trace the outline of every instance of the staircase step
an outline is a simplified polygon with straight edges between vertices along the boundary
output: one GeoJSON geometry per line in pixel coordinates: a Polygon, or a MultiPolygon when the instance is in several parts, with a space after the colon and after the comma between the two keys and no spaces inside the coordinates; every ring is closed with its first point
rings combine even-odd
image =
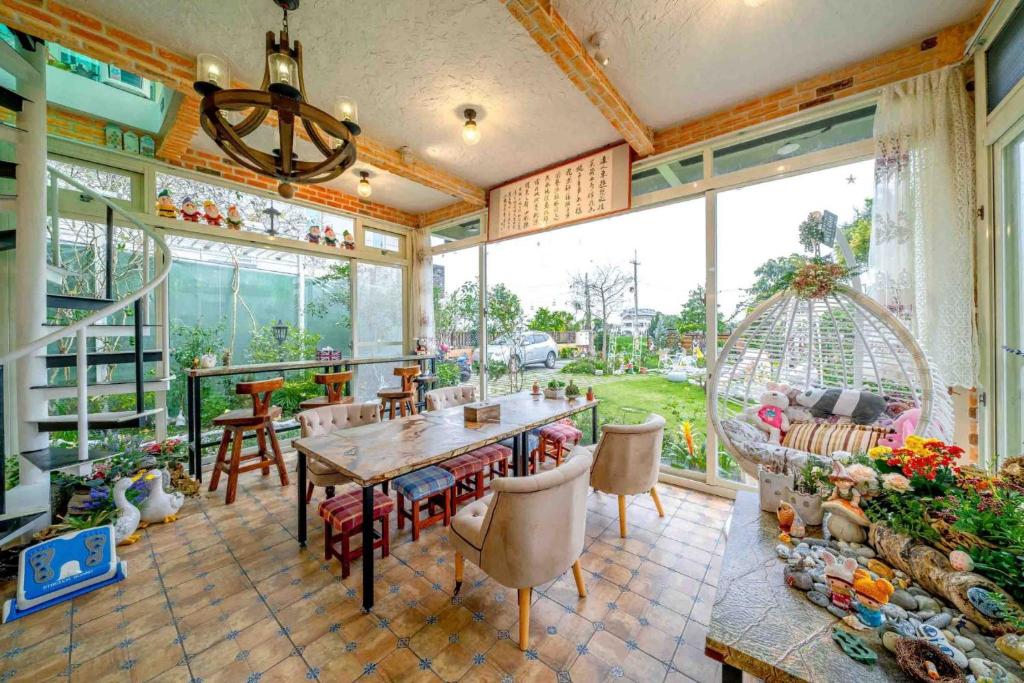
{"type": "MultiPolygon", "coordinates": [[[[91,352],[87,353],[87,361],[88,365],[109,364],[119,364],[134,363],[135,359],[134,351],[91,352]]],[[[47,368],[75,367],[77,363],[76,354],[48,354],[44,356],[47,368]]],[[[158,362],[163,360],[163,353],[159,350],[148,350],[143,352],[143,362],[158,362]]]]}
{"type": "Polygon", "coordinates": [[[91,297],[63,294],[47,294],[47,308],[55,308],[79,310],[98,310],[103,308],[116,301],[115,299],[110,299],[98,297],[91,297]]]}
{"type": "Polygon", "coordinates": [[[0,86],[0,106],[15,112],[21,112],[23,108],[23,103],[29,100],[18,93],[5,87],[0,86]]]}
{"type": "MultiPolygon", "coordinates": [[[[134,336],[135,332],[134,325],[98,324],[86,327],[87,337],[115,337],[134,336]]],[[[162,326],[159,325],[151,325],[147,324],[143,326],[144,335],[162,326]]],[[[56,328],[65,327],[67,324],[57,323],[45,323],[45,327],[56,328]]]]}
{"type": "MultiPolygon", "coordinates": [[[[149,423],[151,418],[160,412],[160,409],[155,408],[140,412],[126,411],[89,414],[88,427],[92,430],[116,429],[140,427],[149,423]]],[[[36,424],[39,431],[44,432],[66,431],[77,429],[78,423],[78,416],[74,414],[52,416],[30,421],[36,424]]]]}
{"type": "Polygon", "coordinates": [[[4,251],[14,249],[16,245],[16,230],[11,229],[9,230],[0,230],[0,251],[4,251]]]}
{"type": "Polygon", "coordinates": [[[0,122],[0,141],[16,144],[20,141],[21,135],[27,131],[9,123],[0,122]]]}
{"type": "Polygon", "coordinates": [[[17,164],[9,161],[0,161],[0,178],[7,179],[16,179],[16,172],[17,164]]]}
{"type": "Polygon", "coordinates": [[[40,528],[48,525],[50,520],[50,514],[47,509],[30,513],[22,513],[7,515],[0,517],[0,547],[3,547],[17,540],[22,536],[36,531],[40,528]]]}
{"type": "MultiPolygon", "coordinates": [[[[98,396],[132,394],[135,390],[135,381],[124,381],[122,382],[90,383],[87,388],[88,396],[93,397],[98,396]]],[[[41,385],[30,387],[36,391],[46,400],[53,400],[67,398],[75,398],[77,394],[77,385],[41,385]]],[[[164,391],[168,390],[170,381],[174,379],[174,376],[163,378],[146,380],[143,384],[144,392],[164,391]]]]}
{"type": "Polygon", "coordinates": [[[72,468],[84,464],[102,461],[110,458],[117,454],[117,451],[111,451],[106,449],[90,448],[88,452],[88,460],[84,461],[79,460],[77,448],[71,448],[52,446],[38,450],[22,453],[21,456],[42,471],[46,472],[72,468]]]}

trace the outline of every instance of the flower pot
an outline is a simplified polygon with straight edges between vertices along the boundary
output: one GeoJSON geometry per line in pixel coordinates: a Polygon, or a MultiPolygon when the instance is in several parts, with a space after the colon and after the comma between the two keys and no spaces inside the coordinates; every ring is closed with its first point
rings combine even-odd
{"type": "Polygon", "coordinates": [[[565,399],[565,392],[564,388],[560,389],[556,389],[544,388],[544,394],[545,398],[552,399],[565,399]]]}
{"type": "Polygon", "coordinates": [[[823,498],[818,494],[808,494],[797,492],[790,487],[785,490],[785,498],[795,509],[805,524],[813,526],[818,526],[822,524],[823,518],[823,508],[822,510],[823,498]]]}
{"type": "Polygon", "coordinates": [[[789,474],[778,474],[759,467],[758,472],[758,479],[761,510],[768,512],[775,513],[780,502],[784,501],[784,492],[793,485],[793,476],[789,474]]]}

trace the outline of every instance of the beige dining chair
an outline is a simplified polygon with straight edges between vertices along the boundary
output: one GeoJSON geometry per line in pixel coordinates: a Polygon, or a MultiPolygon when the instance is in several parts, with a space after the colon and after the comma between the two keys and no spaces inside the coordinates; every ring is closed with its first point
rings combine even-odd
{"type": "Polygon", "coordinates": [[[425,393],[426,409],[429,411],[441,410],[450,407],[468,404],[476,401],[476,387],[472,386],[452,386],[432,390],[425,393]]]}
{"type": "MultiPolygon", "coordinates": [[[[319,436],[332,432],[362,425],[380,422],[380,406],[376,401],[362,403],[338,404],[328,405],[300,412],[297,416],[301,431],[301,437],[319,436]]],[[[306,498],[308,505],[316,486],[326,487],[328,498],[333,496],[333,487],[349,482],[346,477],[311,459],[307,461],[308,480],[306,498]]]]}
{"type": "Polygon", "coordinates": [[[593,458],[589,451],[581,450],[560,467],[527,477],[499,478],[492,482],[492,495],[468,505],[451,520],[451,542],[455,549],[455,594],[459,593],[464,575],[464,561],[468,559],[499,583],[518,590],[520,650],[526,651],[528,645],[530,607],[533,587],[553,580],[572,567],[579,597],[587,597],[579,560],[584,546],[589,473],[593,458]]]}
{"type": "Polygon", "coordinates": [[[590,477],[590,485],[598,491],[616,495],[618,499],[620,535],[624,539],[627,535],[626,496],[650,492],[660,517],[665,515],[656,488],[659,470],[665,422],[662,416],[650,413],[643,423],[635,425],[603,425],[601,438],[593,451],[594,462],[590,477]]]}

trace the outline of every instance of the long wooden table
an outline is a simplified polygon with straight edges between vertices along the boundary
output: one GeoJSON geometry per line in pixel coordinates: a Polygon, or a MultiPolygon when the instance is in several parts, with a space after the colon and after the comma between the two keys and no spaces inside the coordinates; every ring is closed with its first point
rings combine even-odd
{"type": "Polygon", "coordinates": [[[592,435],[596,442],[598,401],[550,399],[520,393],[493,399],[501,404],[500,422],[466,424],[463,419],[463,407],[459,406],[294,440],[293,444],[298,454],[297,514],[299,544],[304,547],[307,539],[305,494],[307,457],[329,467],[362,487],[362,567],[364,608],[371,609],[374,603],[373,576],[373,487],[413,471],[436,464],[484,446],[511,438],[513,443],[513,473],[518,477],[528,473],[528,431],[551,422],[590,410],[592,435]]]}

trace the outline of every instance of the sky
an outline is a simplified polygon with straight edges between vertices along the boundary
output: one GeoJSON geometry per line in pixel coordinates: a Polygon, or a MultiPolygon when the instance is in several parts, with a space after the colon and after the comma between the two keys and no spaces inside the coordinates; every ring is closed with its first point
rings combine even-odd
{"type": "MultiPolygon", "coordinates": [[[[705,240],[704,197],[689,200],[488,245],[488,286],[503,283],[520,296],[528,319],[538,307],[572,310],[568,284],[572,275],[600,265],[615,264],[631,275],[634,252],[640,264],[638,270],[639,306],[677,315],[690,291],[705,281],[705,240]]],[[[797,228],[811,210],[829,210],[838,215],[840,224],[848,222],[873,192],[873,161],[869,160],[722,192],[718,196],[718,253],[719,307],[728,318],[754,279],[753,270],[767,259],[800,251],[797,228]]],[[[470,249],[433,257],[435,265],[445,265],[446,295],[463,282],[477,277],[477,249],[470,249]]],[[[632,298],[627,299],[622,305],[632,307],[632,298]]]]}

